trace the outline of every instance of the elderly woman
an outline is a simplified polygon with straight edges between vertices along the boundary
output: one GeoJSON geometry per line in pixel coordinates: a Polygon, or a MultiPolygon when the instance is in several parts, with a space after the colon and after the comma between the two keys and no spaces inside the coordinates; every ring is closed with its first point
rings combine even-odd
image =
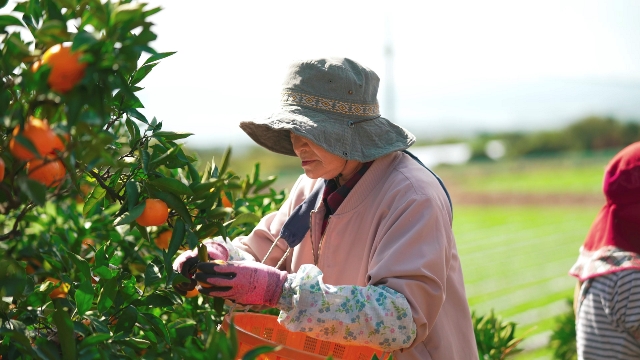
{"type": "Polygon", "coordinates": [[[583,245],[580,250],[579,258],[570,271],[578,280],[574,302],[576,313],[577,347],[579,359],[640,359],[640,142],[636,142],[621,150],[609,163],[605,171],[603,187],[606,203],[594,221],[583,245]]]}
{"type": "MultiPolygon", "coordinates": [[[[478,359],[461,267],[452,230],[452,211],[446,190],[438,178],[404,150],[414,143],[415,136],[380,116],[376,97],[379,79],[374,72],[345,57],[294,62],[285,80],[280,110],[262,122],[242,122],[240,126],[256,143],[274,152],[299,157],[304,173],[294,185],[288,198],[279,211],[265,216],[250,235],[229,242],[219,239],[207,242],[210,258],[228,261],[199,264],[195,279],[213,286],[199,288],[200,293],[228,299],[238,304],[265,305],[281,309],[279,321],[291,331],[299,331],[318,339],[367,346],[393,353],[394,359],[478,359]]],[[[183,253],[175,262],[174,268],[188,276],[187,268],[196,260],[196,252],[183,253]]],[[[196,285],[194,280],[183,287],[182,292],[196,285]]]]}

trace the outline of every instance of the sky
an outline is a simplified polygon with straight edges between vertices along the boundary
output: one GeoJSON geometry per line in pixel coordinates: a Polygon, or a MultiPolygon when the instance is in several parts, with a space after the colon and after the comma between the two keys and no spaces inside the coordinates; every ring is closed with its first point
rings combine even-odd
{"type": "Polygon", "coordinates": [[[589,115],[614,116],[623,120],[640,119],[640,0],[432,1],[326,0],[321,2],[278,0],[262,1],[148,0],[149,6],[161,6],[164,10],[150,18],[159,37],[152,45],[159,52],[178,51],[175,55],[162,61],[141,84],[146,89],[139,93],[145,108],[142,112],[163,122],[165,130],[192,132],[187,145],[224,147],[251,143],[250,139],[237,127],[240,121],[264,118],[278,109],[282,82],[289,64],[296,60],[333,56],[349,57],[374,70],[382,78],[378,97],[382,114],[422,138],[434,139],[447,136],[467,136],[480,132],[551,129],[561,127],[589,115]],[[392,57],[385,56],[385,48],[391,48],[392,57]]]}

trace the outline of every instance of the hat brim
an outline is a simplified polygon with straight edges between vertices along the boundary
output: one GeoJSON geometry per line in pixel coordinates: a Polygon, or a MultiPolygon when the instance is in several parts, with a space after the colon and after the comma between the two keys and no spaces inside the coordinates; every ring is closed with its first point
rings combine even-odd
{"type": "Polygon", "coordinates": [[[290,138],[290,132],[306,137],[326,150],[345,159],[367,162],[395,151],[407,149],[415,142],[415,136],[403,128],[382,117],[355,119],[332,114],[330,115],[294,105],[285,105],[279,111],[260,121],[242,121],[239,126],[258,144],[273,152],[286,155],[296,156],[290,138]]]}

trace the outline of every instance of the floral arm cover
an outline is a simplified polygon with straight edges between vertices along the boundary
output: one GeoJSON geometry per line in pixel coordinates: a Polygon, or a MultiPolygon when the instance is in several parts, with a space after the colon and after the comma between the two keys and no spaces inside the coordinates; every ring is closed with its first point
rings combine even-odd
{"type": "Polygon", "coordinates": [[[228,250],[229,256],[229,261],[256,261],[251,254],[237,248],[227,239],[220,237],[216,237],[211,239],[205,240],[205,242],[209,242],[218,243],[224,246],[228,250]]]}
{"type": "Polygon", "coordinates": [[[386,351],[391,351],[409,347],[416,337],[416,328],[409,305],[404,295],[385,286],[334,286],[322,283],[322,271],[314,265],[302,265],[296,274],[289,274],[277,307],[281,310],[279,321],[291,331],[307,332],[309,336],[322,340],[368,346],[386,351]]]}

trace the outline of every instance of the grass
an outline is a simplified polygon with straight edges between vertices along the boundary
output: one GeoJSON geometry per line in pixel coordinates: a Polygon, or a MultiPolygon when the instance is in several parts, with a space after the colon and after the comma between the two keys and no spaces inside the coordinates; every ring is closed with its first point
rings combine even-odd
{"type": "MultiPolygon", "coordinates": [[[[570,310],[565,299],[572,298],[576,280],[567,274],[575,261],[580,247],[601,205],[557,205],[553,203],[538,205],[523,204],[515,205],[468,205],[454,203],[454,231],[463,269],[470,308],[480,315],[492,309],[506,320],[517,323],[516,337],[525,336],[520,347],[526,350],[512,357],[517,360],[552,359],[553,350],[548,347],[548,339],[555,324],[555,317],[570,310]]],[[[604,168],[614,153],[560,156],[514,161],[473,163],[462,166],[437,168],[436,172],[450,187],[454,200],[457,191],[464,194],[477,193],[553,195],[548,197],[552,200],[567,195],[601,195],[604,168]]]]}
{"type": "Polygon", "coordinates": [[[438,167],[437,172],[443,179],[470,192],[493,193],[544,194],[600,194],[601,190],[604,168],[612,155],[608,152],[588,155],[568,155],[521,160],[508,160],[497,162],[480,162],[468,164],[464,166],[456,166],[438,167]]]}
{"type": "MultiPolygon", "coordinates": [[[[598,209],[583,207],[549,207],[460,206],[455,210],[454,231],[463,269],[470,308],[481,315],[493,309],[505,319],[518,323],[516,336],[527,335],[521,346],[526,349],[546,346],[546,337],[553,326],[555,316],[566,311],[566,299],[572,297],[575,280],[567,274],[577,257],[578,251],[598,209]],[[545,337],[535,337],[539,333],[545,337]]],[[[536,350],[537,358],[548,358],[550,351],[536,350]]],[[[526,352],[513,356],[517,359],[530,359],[531,353],[526,352]]]]}

